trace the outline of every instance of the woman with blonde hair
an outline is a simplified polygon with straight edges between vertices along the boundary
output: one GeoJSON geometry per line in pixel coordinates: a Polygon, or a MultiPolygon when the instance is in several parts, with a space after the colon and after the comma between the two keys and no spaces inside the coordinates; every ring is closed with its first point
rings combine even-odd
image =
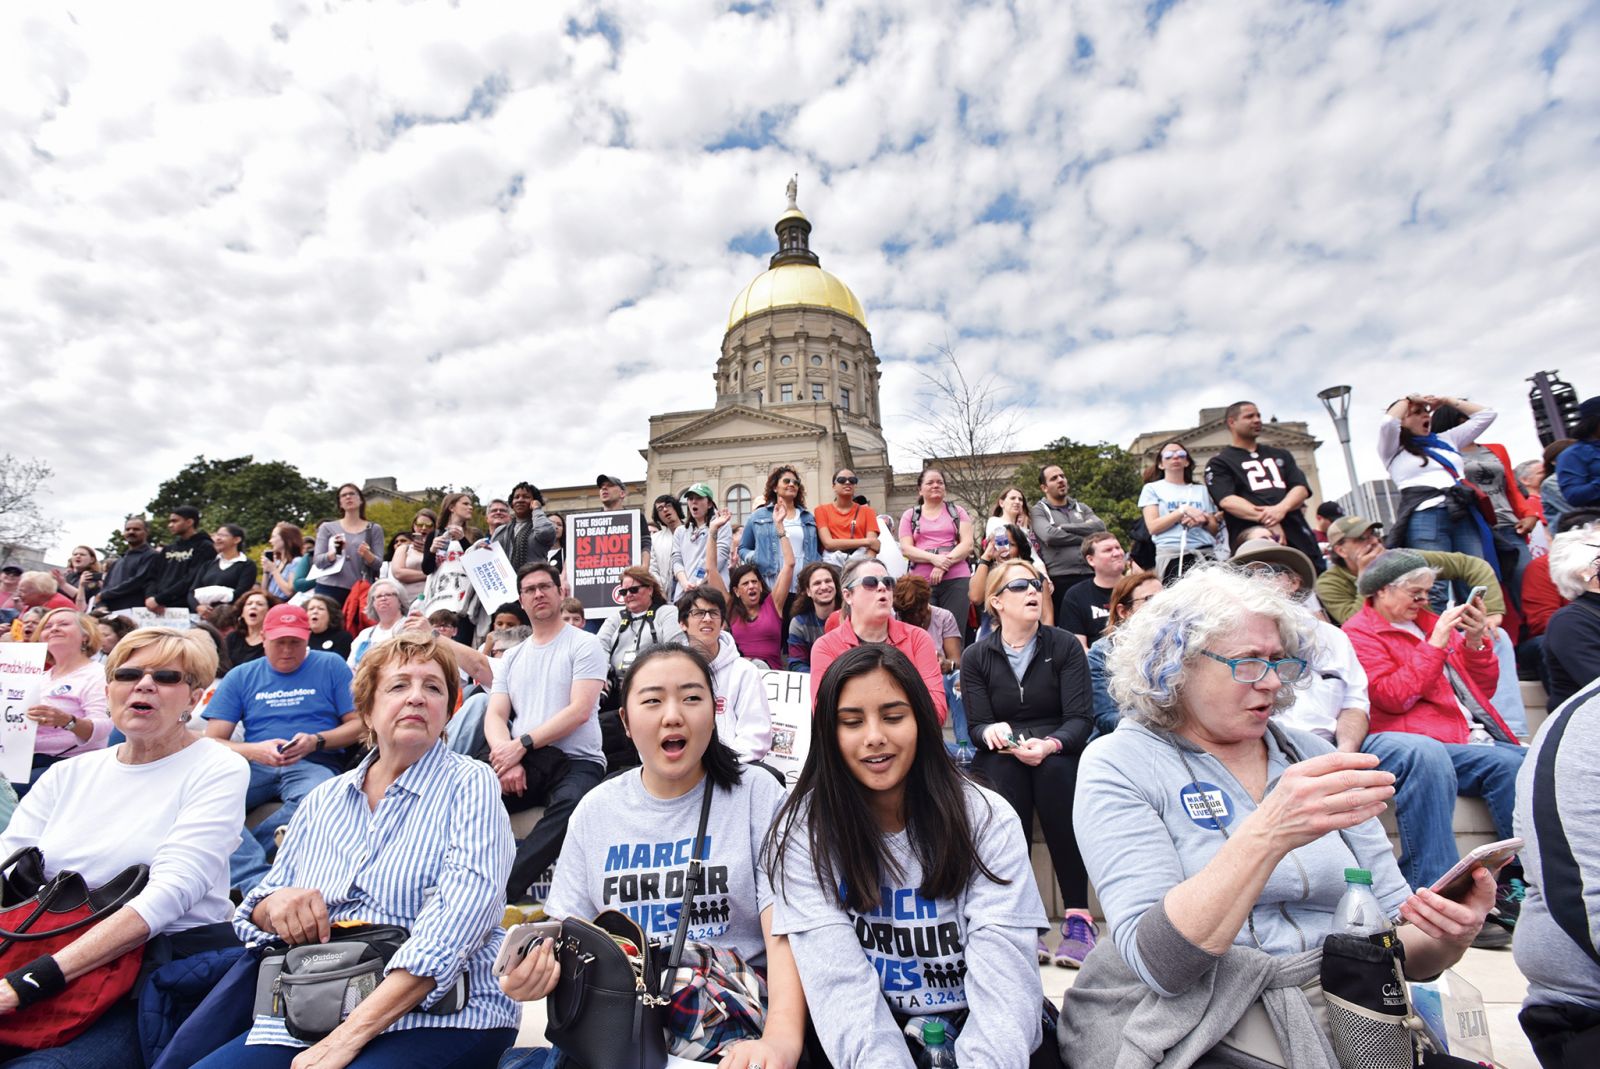
{"type": "Polygon", "coordinates": [[[113,727],[107,714],[106,681],[101,666],[92,660],[101,645],[98,623],[94,618],[70,609],[49,610],[35,630],[32,641],[46,644],[48,672],[41,688],[39,703],[27,709],[25,715],[39,725],[33,747],[33,769],[28,784],[19,785],[18,795],[22,797],[49,767],[65,759],[104,748],[113,727]]]}

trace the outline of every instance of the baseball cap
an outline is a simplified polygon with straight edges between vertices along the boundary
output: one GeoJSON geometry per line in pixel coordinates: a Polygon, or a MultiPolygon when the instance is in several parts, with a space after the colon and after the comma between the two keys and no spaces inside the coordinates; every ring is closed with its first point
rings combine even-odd
{"type": "Polygon", "coordinates": [[[714,494],[709,484],[702,482],[691,485],[684,493],[708,499],[714,499],[714,494]]]}
{"type": "Polygon", "coordinates": [[[8,564],[0,568],[0,574],[15,575],[19,576],[25,573],[20,566],[8,564]]]}
{"type": "Polygon", "coordinates": [[[596,477],[595,484],[597,488],[610,484],[626,489],[626,484],[621,480],[613,476],[602,473],[596,477]]]}
{"type": "Polygon", "coordinates": [[[311,632],[308,616],[302,606],[283,604],[272,607],[267,613],[263,627],[263,637],[268,640],[285,637],[293,637],[309,639],[311,632]]]}
{"type": "Polygon", "coordinates": [[[1337,545],[1346,539],[1365,535],[1370,530],[1381,531],[1383,525],[1379,522],[1367,520],[1359,516],[1351,515],[1340,518],[1330,525],[1327,532],[1329,545],[1337,545]]]}

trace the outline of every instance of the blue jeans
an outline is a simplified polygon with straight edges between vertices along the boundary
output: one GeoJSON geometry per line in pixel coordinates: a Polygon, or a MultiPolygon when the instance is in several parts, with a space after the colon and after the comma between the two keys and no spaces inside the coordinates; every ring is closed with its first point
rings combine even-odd
{"type": "MultiPolygon", "coordinates": [[[[1462,553],[1484,559],[1483,540],[1476,522],[1470,514],[1452,522],[1447,506],[1441,506],[1417,510],[1411,514],[1404,544],[1413,549],[1462,553]]],[[[1450,582],[1441,579],[1434,586],[1430,596],[1431,611],[1437,614],[1445,609],[1450,599],[1450,582]]],[[[1464,601],[1469,589],[1458,581],[1455,585],[1455,601],[1464,601]]]]}
{"type": "Polygon", "coordinates": [[[270,867],[270,858],[275,851],[274,838],[276,831],[287,824],[301,800],[315,787],[336,774],[333,768],[307,758],[289,765],[277,767],[251,763],[246,799],[246,812],[274,800],[282,801],[282,806],[255,828],[241,830],[241,842],[230,858],[230,885],[247,893],[264,878],[270,867]]]}
{"type": "Polygon", "coordinates": [[[466,699],[446,726],[447,745],[453,751],[470,756],[482,738],[482,723],[490,696],[487,692],[481,692],[466,699]]]}
{"type": "MultiPolygon", "coordinates": [[[[516,1029],[506,1028],[481,1030],[461,1028],[414,1028],[396,1032],[382,1033],[366,1044],[348,1065],[350,1069],[493,1069],[501,1055],[515,1041],[516,1029]]],[[[193,1069],[287,1069],[302,1049],[293,1047],[272,1045],[245,1046],[246,1033],[236,1037],[197,1064],[193,1069]]]]}
{"type": "Polygon", "coordinates": [[[1453,831],[1453,815],[1457,794],[1485,799],[1501,839],[1510,837],[1516,777],[1525,750],[1499,742],[1492,746],[1446,744],[1425,735],[1403,732],[1378,732],[1368,735],[1361,749],[1380,758],[1380,768],[1397,776],[1393,804],[1402,850],[1398,866],[1411,888],[1429,887],[1458,860],[1453,831]]]}
{"type": "Polygon", "coordinates": [[[951,728],[958,746],[964,743],[970,744],[968,725],[962,700],[956,686],[958,678],[954,672],[943,677],[951,728]]]}
{"type": "Polygon", "coordinates": [[[135,1003],[125,1000],[117,1003],[84,1032],[72,1040],[53,1049],[17,1053],[11,1048],[0,1048],[0,1067],[7,1069],[125,1069],[129,1064],[138,1065],[142,1062],[135,1003]]]}
{"type": "Polygon", "coordinates": [[[1491,703],[1515,735],[1524,742],[1529,742],[1525,703],[1522,698],[1520,681],[1518,677],[1516,650],[1509,635],[1504,628],[1495,628],[1493,632],[1493,646],[1499,665],[1499,674],[1496,689],[1490,699],[1491,703]]]}

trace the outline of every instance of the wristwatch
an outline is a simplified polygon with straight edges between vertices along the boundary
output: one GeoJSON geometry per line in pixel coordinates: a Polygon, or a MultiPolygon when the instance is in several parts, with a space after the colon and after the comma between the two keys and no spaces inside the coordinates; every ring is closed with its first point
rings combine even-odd
{"type": "Polygon", "coordinates": [[[324,750],[326,746],[326,742],[325,738],[320,732],[315,735],[316,742],[314,751],[319,752],[324,750]]]}
{"type": "Polygon", "coordinates": [[[69,719],[64,728],[69,731],[75,732],[77,721],[77,717],[69,715],[69,719]]]}
{"type": "Polygon", "coordinates": [[[518,741],[523,746],[525,750],[531,751],[534,747],[534,743],[530,733],[525,733],[519,737],[518,741]]]}

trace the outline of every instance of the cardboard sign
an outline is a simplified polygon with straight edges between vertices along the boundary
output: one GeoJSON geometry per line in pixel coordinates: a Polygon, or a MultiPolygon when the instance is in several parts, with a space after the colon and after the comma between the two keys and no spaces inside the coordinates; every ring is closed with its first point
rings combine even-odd
{"type": "Polygon", "coordinates": [[[500,605],[518,602],[517,578],[510,561],[503,548],[493,543],[479,543],[466,551],[460,559],[469,580],[485,611],[492,614],[500,605]]]}
{"type": "Polygon", "coordinates": [[[620,597],[616,592],[623,570],[641,563],[642,555],[640,513],[633,509],[569,514],[566,523],[566,558],[571,594],[583,604],[586,619],[605,619],[621,613],[620,597]]]}
{"type": "Polygon", "coordinates": [[[787,786],[792,789],[804,764],[810,746],[812,706],[809,675],[805,673],[769,670],[762,673],[772,719],[772,746],[764,762],[782,772],[787,786]]]}
{"type": "Polygon", "coordinates": [[[186,608],[165,608],[163,612],[157,613],[141,607],[114,611],[111,615],[126,617],[132,621],[137,628],[154,627],[165,627],[185,630],[191,628],[191,616],[186,608]]]}
{"type": "Polygon", "coordinates": [[[40,704],[43,685],[47,678],[45,664],[47,649],[43,643],[0,643],[0,774],[13,783],[26,783],[30,777],[38,724],[25,715],[27,709],[40,704]]]}

